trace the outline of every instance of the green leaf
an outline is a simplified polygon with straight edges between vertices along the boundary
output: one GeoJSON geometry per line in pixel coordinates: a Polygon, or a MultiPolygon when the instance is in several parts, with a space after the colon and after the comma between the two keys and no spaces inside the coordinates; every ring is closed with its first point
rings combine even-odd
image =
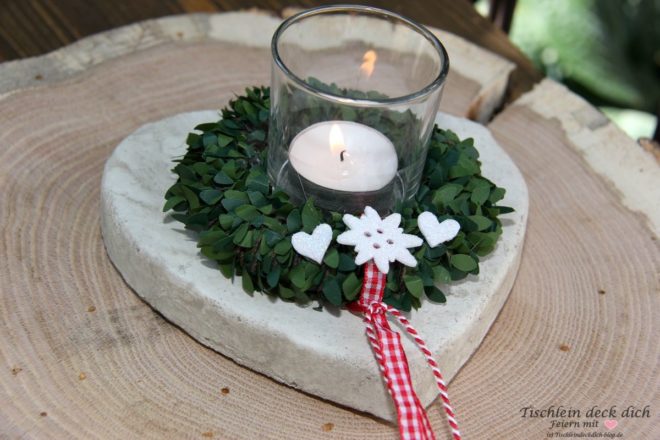
{"type": "Polygon", "coordinates": [[[339,254],[336,248],[330,248],[326,254],[324,259],[323,262],[329,267],[333,269],[337,268],[339,264],[339,254]]]}
{"type": "Polygon", "coordinates": [[[248,136],[248,140],[253,141],[263,142],[266,138],[266,133],[262,130],[255,130],[251,132],[250,132],[248,136]]]}
{"type": "Polygon", "coordinates": [[[505,195],[505,189],[497,187],[496,186],[491,192],[488,200],[493,204],[494,204],[503,199],[505,195]]]}
{"type": "Polygon", "coordinates": [[[214,182],[220,185],[230,185],[234,183],[234,180],[230,177],[224,172],[222,171],[218,171],[215,175],[213,181],[214,179],[214,182]]]}
{"type": "Polygon", "coordinates": [[[218,252],[222,251],[223,252],[233,252],[234,248],[233,237],[228,235],[220,239],[213,243],[213,247],[214,251],[218,252]]]}
{"type": "Polygon", "coordinates": [[[192,168],[198,175],[203,177],[215,171],[215,168],[203,162],[199,162],[193,165],[192,164],[192,168]]]}
{"type": "Polygon", "coordinates": [[[250,116],[251,115],[256,115],[256,109],[251,105],[249,101],[242,101],[244,110],[246,115],[250,116]]]}
{"type": "Polygon", "coordinates": [[[286,221],[288,232],[292,233],[300,231],[302,226],[302,222],[299,209],[294,209],[288,214],[286,221]]]}
{"type": "Polygon", "coordinates": [[[304,288],[306,282],[305,275],[305,267],[302,265],[298,265],[293,267],[289,273],[289,278],[292,284],[296,287],[300,289],[304,288]]]}
{"type": "Polygon", "coordinates": [[[223,165],[221,171],[234,180],[238,178],[238,171],[235,160],[231,160],[229,161],[223,165]]]}
{"type": "Polygon", "coordinates": [[[201,212],[197,213],[188,216],[177,213],[173,213],[172,217],[179,221],[184,222],[186,229],[188,229],[196,231],[200,231],[207,227],[208,222],[208,218],[206,213],[201,212]]]}
{"type": "Polygon", "coordinates": [[[307,262],[303,262],[302,264],[305,268],[305,278],[307,279],[311,279],[315,277],[320,271],[320,269],[319,265],[314,262],[309,261],[307,262]]]}
{"type": "Polygon", "coordinates": [[[227,230],[231,228],[236,218],[234,215],[228,214],[221,214],[219,217],[219,222],[221,227],[225,230],[227,230]]]}
{"type": "Polygon", "coordinates": [[[241,241],[235,244],[243,248],[251,248],[255,242],[254,238],[255,234],[255,231],[249,229],[241,241]]]}
{"type": "Polygon", "coordinates": [[[476,161],[465,155],[461,155],[458,161],[457,165],[450,168],[449,173],[449,177],[453,179],[468,176],[475,174],[479,172],[479,167],[476,161]]]}
{"type": "Polygon", "coordinates": [[[357,117],[357,113],[356,110],[350,107],[346,106],[342,106],[341,109],[341,115],[343,120],[351,121],[355,121],[357,117]]]}
{"type": "Polygon", "coordinates": [[[468,219],[473,222],[477,225],[477,229],[478,231],[482,231],[489,228],[492,224],[492,221],[486,217],[477,215],[472,215],[474,216],[469,216],[468,219]]]}
{"type": "Polygon", "coordinates": [[[232,278],[234,274],[234,266],[233,261],[232,263],[222,264],[219,265],[220,270],[223,275],[226,278],[232,278]]]}
{"type": "Polygon", "coordinates": [[[186,182],[190,181],[193,182],[197,179],[196,178],[194,171],[188,167],[180,163],[174,168],[174,172],[178,174],[180,176],[181,180],[186,182]]]}
{"type": "Polygon", "coordinates": [[[470,212],[469,207],[468,198],[469,200],[469,194],[463,193],[453,200],[447,205],[450,210],[457,214],[465,215],[469,215],[470,212]]]}
{"type": "Polygon", "coordinates": [[[432,268],[434,280],[437,283],[443,284],[447,284],[451,282],[451,276],[449,270],[444,267],[445,266],[437,265],[432,268]]]}
{"type": "Polygon", "coordinates": [[[455,254],[450,258],[450,262],[453,267],[464,272],[470,272],[474,270],[478,267],[478,263],[475,259],[468,255],[462,254],[455,254]]]}
{"type": "Polygon", "coordinates": [[[282,298],[286,299],[290,299],[295,297],[295,292],[291,289],[280,284],[279,289],[279,294],[282,298]]]}
{"type": "Polygon", "coordinates": [[[441,257],[445,254],[447,250],[447,246],[444,244],[440,244],[432,248],[428,247],[426,248],[425,257],[430,260],[435,261],[441,257]]]}
{"type": "Polygon", "coordinates": [[[284,239],[282,235],[276,232],[271,230],[267,230],[264,234],[265,241],[268,246],[272,248],[273,247],[281,240],[284,239]]]}
{"type": "Polygon", "coordinates": [[[218,134],[217,137],[217,142],[220,147],[225,147],[230,144],[233,140],[233,138],[223,134],[218,134]]]}
{"type": "Polygon", "coordinates": [[[301,216],[303,227],[303,231],[310,233],[321,223],[321,216],[319,211],[315,207],[312,199],[310,197],[305,204],[302,209],[301,216]]]}
{"type": "Polygon", "coordinates": [[[242,287],[245,292],[250,294],[254,292],[255,288],[252,280],[250,276],[247,272],[243,272],[241,276],[242,280],[242,287]]]}
{"type": "Polygon", "coordinates": [[[201,137],[199,134],[193,133],[189,133],[186,140],[186,144],[190,146],[192,150],[193,149],[196,149],[201,147],[202,146],[201,141],[201,137]]]}
{"type": "MultiPolygon", "coordinates": [[[[271,249],[267,244],[265,239],[261,239],[259,243],[258,252],[261,256],[266,256],[271,250],[271,249]]],[[[263,268],[263,263],[262,265],[262,270],[263,268]]]]}
{"type": "Polygon", "coordinates": [[[281,267],[277,266],[267,274],[267,282],[269,287],[274,289],[277,285],[280,279],[281,273],[281,267]]]}
{"type": "Polygon", "coordinates": [[[193,210],[197,209],[200,207],[199,200],[196,194],[186,186],[184,184],[180,187],[182,192],[188,203],[190,209],[193,210]]]}
{"type": "Polygon", "coordinates": [[[203,147],[207,148],[216,144],[217,144],[217,137],[214,133],[206,132],[202,137],[203,147]]]}
{"type": "Polygon", "coordinates": [[[248,232],[248,228],[249,228],[248,224],[242,224],[232,235],[234,244],[238,244],[242,242],[248,232]]]}
{"type": "Polygon", "coordinates": [[[274,210],[272,205],[269,204],[258,208],[260,212],[266,215],[268,215],[272,214],[274,210]]]}
{"type": "Polygon", "coordinates": [[[463,187],[464,186],[452,183],[449,183],[444,185],[437,190],[433,193],[432,202],[435,206],[440,207],[449,203],[462,191],[463,187]]]}
{"type": "Polygon", "coordinates": [[[235,130],[239,128],[239,126],[236,121],[228,119],[224,119],[219,122],[219,124],[221,124],[223,128],[231,130],[235,130]]]}
{"type": "Polygon", "coordinates": [[[480,205],[484,203],[488,198],[490,194],[490,187],[486,186],[480,186],[475,188],[471,195],[470,199],[474,204],[480,205]]]}
{"type": "Polygon", "coordinates": [[[356,299],[361,289],[362,284],[355,273],[351,272],[342,283],[342,290],[345,298],[349,301],[356,299]]]}
{"type": "Polygon", "coordinates": [[[339,307],[342,303],[342,291],[336,279],[337,278],[327,278],[323,285],[322,291],[326,299],[332,304],[339,307]]]}
{"type": "Polygon", "coordinates": [[[439,303],[444,303],[446,302],[446,298],[444,294],[441,290],[434,286],[427,286],[429,287],[425,287],[424,292],[425,290],[426,295],[431,301],[439,303]]]}
{"type": "Polygon", "coordinates": [[[357,266],[354,261],[354,258],[347,254],[341,253],[339,255],[339,263],[337,269],[343,272],[351,272],[355,270],[357,266]]]}
{"type": "Polygon", "coordinates": [[[510,213],[515,211],[513,208],[509,207],[501,206],[497,206],[497,208],[499,212],[499,214],[503,214],[510,213]]]}
{"type": "Polygon", "coordinates": [[[467,235],[467,239],[470,244],[470,250],[474,250],[478,256],[483,256],[491,252],[494,248],[497,240],[500,234],[499,232],[491,232],[487,233],[481,232],[472,232],[467,235]]]}
{"type": "Polygon", "coordinates": [[[270,189],[270,185],[267,176],[263,172],[252,170],[249,174],[246,180],[246,187],[247,189],[260,192],[264,194],[268,194],[270,189]]]}
{"type": "Polygon", "coordinates": [[[257,228],[261,228],[261,227],[264,223],[265,218],[263,215],[259,214],[251,220],[250,223],[253,227],[257,228]]]}
{"type": "Polygon", "coordinates": [[[252,205],[247,204],[236,207],[235,212],[237,216],[246,221],[251,221],[255,219],[259,215],[259,211],[252,205]]]}
{"type": "Polygon", "coordinates": [[[220,190],[205,190],[200,192],[199,198],[203,200],[207,205],[215,205],[222,198],[223,194],[220,190]]]}
{"type": "Polygon", "coordinates": [[[444,170],[438,167],[431,173],[428,179],[429,185],[431,189],[436,189],[440,187],[443,182],[444,178],[444,170]]]}
{"type": "Polygon", "coordinates": [[[224,231],[216,230],[209,230],[201,233],[200,232],[198,246],[208,245],[226,237],[228,235],[224,231]]]}
{"type": "Polygon", "coordinates": [[[174,208],[181,203],[185,202],[186,200],[184,197],[180,196],[173,196],[167,200],[163,208],[163,212],[166,212],[174,208]]]}
{"type": "Polygon", "coordinates": [[[264,222],[263,222],[266,227],[271,230],[277,232],[281,234],[286,234],[287,230],[285,226],[282,225],[281,221],[277,220],[276,218],[270,217],[264,217],[264,222]]]}
{"type": "Polygon", "coordinates": [[[294,290],[295,294],[295,301],[299,304],[305,304],[309,302],[310,301],[310,297],[302,290],[296,289],[294,290]]]}
{"type": "Polygon", "coordinates": [[[229,212],[232,212],[238,207],[243,205],[245,203],[241,201],[242,200],[225,198],[221,201],[221,205],[229,212]]]}
{"type": "Polygon", "coordinates": [[[281,241],[275,246],[274,250],[275,254],[279,255],[283,255],[290,251],[292,248],[291,242],[289,238],[286,239],[281,241]]]}
{"type": "Polygon", "coordinates": [[[405,275],[403,278],[404,283],[409,293],[415,297],[420,298],[424,291],[424,287],[423,280],[417,275],[405,275]]]}
{"type": "Polygon", "coordinates": [[[417,265],[418,274],[422,280],[425,287],[434,285],[434,276],[431,265],[427,263],[424,259],[420,257],[418,267],[417,265]]]}
{"type": "Polygon", "coordinates": [[[212,131],[217,130],[218,126],[217,122],[211,122],[209,123],[205,123],[199,124],[193,128],[196,130],[203,131],[212,131]]]}
{"type": "Polygon", "coordinates": [[[258,208],[268,205],[269,203],[268,199],[261,193],[257,191],[248,191],[247,193],[251,204],[258,208]]]}
{"type": "Polygon", "coordinates": [[[215,261],[218,257],[217,253],[215,252],[211,246],[202,246],[200,249],[200,253],[206,257],[215,261]]]}
{"type": "Polygon", "coordinates": [[[227,200],[228,199],[241,201],[241,202],[246,204],[249,203],[249,198],[246,192],[235,190],[228,190],[224,192],[224,195],[227,200]]]}

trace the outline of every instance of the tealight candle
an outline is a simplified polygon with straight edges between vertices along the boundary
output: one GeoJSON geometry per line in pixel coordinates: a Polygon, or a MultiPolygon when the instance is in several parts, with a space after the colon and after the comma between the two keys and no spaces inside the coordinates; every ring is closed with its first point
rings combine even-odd
{"type": "Polygon", "coordinates": [[[302,177],[318,185],[335,190],[361,193],[375,191],[385,187],[394,179],[398,168],[398,158],[394,145],[384,134],[373,128],[356,122],[335,120],[337,121],[326,121],[314,124],[301,131],[290,144],[289,157],[291,165],[302,177]]]}
{"type": "Polygon", "coordinates": [[[422,26],[395,13],[366,6],[339,5],[321,7],[302,12],[284,21],[273,35],[267,167],[269,179],[273,186],[287,194],[293,205],[299,206],[310,201],[319,209],[340,213],[361,213],[367,205],[384,215],[415,197],[420,186],[430,138],[449,64],[446,51],[434,35],[422,26]]]}

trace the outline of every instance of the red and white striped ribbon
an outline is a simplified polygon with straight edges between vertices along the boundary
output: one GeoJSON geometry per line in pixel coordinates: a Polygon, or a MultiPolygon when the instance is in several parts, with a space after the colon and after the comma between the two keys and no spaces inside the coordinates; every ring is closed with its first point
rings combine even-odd
{"type": "Polygon", "coordinates": [[[387,313],[395,317],[413,338],[425,357],[433,372],[454,440],[462,440],[442,375],[432,354],[416,330],[404,316],[396,309],[383,303],[382,299],[387,276],[379,271],[372,260],[365,265],[362,290],[356,309],[363,312],[366,325],[366,332],[381,371],[396,408],[401,440],[435,440],[434,435],[424,408],[414,391],[408,364],[399,333],[391,329],[387,317],[387,313]]]}

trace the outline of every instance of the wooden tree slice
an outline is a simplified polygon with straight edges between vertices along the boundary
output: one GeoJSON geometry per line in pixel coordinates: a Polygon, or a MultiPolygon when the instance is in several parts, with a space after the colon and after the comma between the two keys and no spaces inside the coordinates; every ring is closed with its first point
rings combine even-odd
{"type": "Polygon", "coordinates": [[[532,91],[517,101],[519,107],[527,108],[546,119],[553,119],[559,122],[568,142],[613,189],[620,194],[622,203],[629,208],[641,214],[655,234],[660,234],[660,163],[651,150],[640,148],[639,144],[633,141],[604,115],[579,96],[569,92],[565,87],[551,80],[545,80],[532,91]]]}
{"type": "Polygon", "coordinates": [[[645,418],[624,418],[620,415],[629,405],[657,407],[659,386],[658,361],[660,353],[659,300],[660,251],[656,234],[646,225],[647,215],[658,215],[650,206],[644,216],[623,207],[620,193],[612,188],[608,180],[619,181],[637,172],[637,168],[610,174],[607,181],[594,168],[588,154],[582,158],[584,147],[598,148],[599,142],[612,161],[637,157],[637,166],[647,166],[646,161],[636,156],[634,143],[609,122],[597,117],[599,113],[580,98],[553,82],[546,81],[497,116],[489,126],[498,141],[522,169],[530,190],[530,216],[523,258],[514,288],[505,307],[480,348],[454,381],[452,391],[460,401],[458,409],[469,424],[465,430],[470,438],[544,438],[547,432],[609,432],[603,425],[605,419],[615,419],[624,438],[655,439],[660,437],[658,414],[645,418]],[[549,429],[552,418],[522,418],[523,407],[545,409],[552,405],[581,409],[582,418],[562,420],[598,421],[598,428],[549,429]],[[585,414],[593,406],[610,409],[615,404],[618,416],[589,418],[585,414]]]}
{"type": "MultiPolygon", "coordinates": [[[[85,38],[73,44],[43,56],[21,61],[6,63],[0,66],[0,96],[17,90],[63,79],[84,71],[105,61],[161,45],[168,45],[181,48],[183,43],[194,43],[193,48],[178,53],[178,61],[188,67],[187,71],[198,75],[198,84],[208,75],[224,79],[228,77],[239,78],[244,65],[255,64],[250,66],[263,74],[263,82],[268,84],[270,72],[270,46],[272,34],[282,21],[264,12],[246,11],[220,14],[195,14],[175,16],[141,22],[85,38]],[[242,49],[252,54],[251,59],[224,57],[199,42],[218,42],[248,46],[242,49]],[[214,67],[209,71],[203,73],[196,64],[196,57],[204,57],[206,62],[214,67]]],[[[458,116],[466,116],[484,122],[489,119],[494,109],[501,104],[506,88],[508,77],[514,67],[512,63],[453,34],[430,28],[441,39],[449,54],[451,67],[442,103],[442,110],[458,116]]],[[[307,40],[310,45],[324,45],[324,38],[317,41],[307,40]]],[[[176,55],[172,52],[172,64],[177,64],[176,55]]]]}
{"type": "MultiPolygon", "coordinates": [[[[245,369],[197,343],[149,308],[124,284],[104,253],[99,226],[99,193],[102,165],[119,141],[142,124],[181,112],[220,107],[247,85],[268,83],[268,50],[203,37],[219,33],[218,28],[192,16],[190,28],[176,20],[130,27],[89,39],[46,57],[0,65],[0,266],[1,296],[0,317],[0,438],[61,438],[386,439],[397,438],[395,427],[313,398],[245,369]],[[195,32],[189,41],[160,43],[180,37],[186,40],[189,31],[195,32]],[[109,52],[118,55],[105,63],[109,52]],[[226,68],[240,63],[240,70],[226,68]]],[[[500,144],[511,154],[527,178],[531,197],[530,228],[519,275],[509,300],[481,348],[456,377],[449,390],[466,438],[480,439],[545,438],[549,420],[522,418],[519,410],[526,406],[568,405],[585,411],[592,406],[651,405],[651,418],[619,419],[619,429],[629,440],[660,437],[658,422],[658,293],[659,251],[656,237],[640,217],[624,208],[617,194],[577,152],[561,124],[527,103],[510,107],[490,125],[500,144]]],[[[448,111],[464,116],[481,88],[475,81],[453,78],[448,85],[443,103],[448,111]]],[[[441,409],[436,405],[428,411],[439,438],[448,438],[441,409]]],[[[265,32],[256,14],[236,35],[265,32]]]]}

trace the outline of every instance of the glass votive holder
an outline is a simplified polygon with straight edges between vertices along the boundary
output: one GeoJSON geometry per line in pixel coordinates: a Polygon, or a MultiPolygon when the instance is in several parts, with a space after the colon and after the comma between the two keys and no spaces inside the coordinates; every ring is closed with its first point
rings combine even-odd
{"type": "Polygon", "coordinates": [[[430,138],[449,66],[448,54],[436,37],[424,27],[395,13],[371,7],[342,5],[315,8],[296,15],[283,22],[272,38],[272,58],[271,105],[269,126],[268,171],[272,183],[287,192],[294,201],[302,202],[312,197],[316,205],[327,210],[360,213],[367,204],[383,214],[393,209],[397,203],[410,199],[416,194],[424,166],[430,138]]]}

